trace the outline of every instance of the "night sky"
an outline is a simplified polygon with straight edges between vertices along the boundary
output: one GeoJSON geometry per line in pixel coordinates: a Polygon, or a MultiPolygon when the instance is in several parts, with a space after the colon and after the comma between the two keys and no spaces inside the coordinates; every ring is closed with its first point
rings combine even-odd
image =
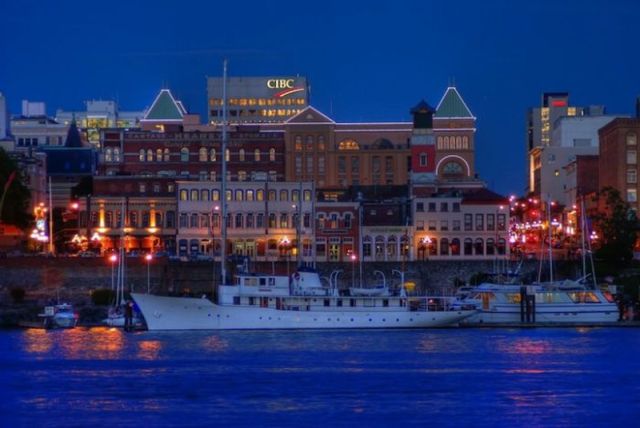
{"type": "Polygon", "coordinates": [[[633,114],[635,99],[640,93],[638,42],[639,2],[632,0],[591,1],[587,0],[486,1],[366,1],[324,0],[315,2],[191,1],[0,1],[0,55],[0,90],[7,96],[11,113],[20,114],[20,100],[44,101],[51,116],[57,108],[80,110],[87,99],[117,99],[122,110],[140,110],[148,107],[161,87],[168,86],[190,111],[206,116],[206,78],[222,74],[222,58],[228,57],[230,76],[305,75],[311,83],[311,104],[338,121],[409,121],[409,109],[423,98],[435,107],[452,79],[477,119],[477,172],[494,189],[505,194],[521,194],[525,187],[525,116],[527,107],[539,105],[543,91],[569,91],[572,105],[604,104],[609,114],[633,114]]]}

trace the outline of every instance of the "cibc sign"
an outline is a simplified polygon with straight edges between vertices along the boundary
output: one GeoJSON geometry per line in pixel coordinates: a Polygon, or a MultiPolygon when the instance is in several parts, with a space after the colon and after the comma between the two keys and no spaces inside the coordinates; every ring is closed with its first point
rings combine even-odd
{"type": "Polygon", "coordinates": [[[266,83],[266,86],[271,89],[289,89],[294,88],[294,79],[268,79],[266,83]]]}

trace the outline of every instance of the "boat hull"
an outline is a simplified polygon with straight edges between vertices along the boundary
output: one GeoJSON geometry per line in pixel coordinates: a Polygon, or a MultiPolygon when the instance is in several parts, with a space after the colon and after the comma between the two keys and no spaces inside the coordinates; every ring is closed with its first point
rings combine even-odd
{"type": "Polygon", "coordinates": [[[373,310],[369,308],[330,310],[283,310],[253,306],[237,306],[217,305],[205,298],[169,297],[133,293],[132,297],[145,318],[148,330],[223,330],[246,329],[319,329],[408,328],[442,327],[454,325],[476,312],[467,310],[435,311],[415,311],[391,309],[383,310],[373,310]]]}
{"type": "MultiPolygon", "coordinates": [[[[554,324],[568,324],[572,325],[585,324],[614,323],[618,321],[619,317],[619,312],[616,304],[606,305],[594,305],[590,308],[588,304],[577,306],[574,304],[570,305],[539,305],[536,307],[535,320],[531,319],[531,323],[554,324]]],[[[462,322],[465,324],[513,324],[522,322],[521,312],[519,304],[507,304],[501,305],[499,304],[494,306],[491,310],[480,310],[475,314],[467,318],[462,322]]]]}

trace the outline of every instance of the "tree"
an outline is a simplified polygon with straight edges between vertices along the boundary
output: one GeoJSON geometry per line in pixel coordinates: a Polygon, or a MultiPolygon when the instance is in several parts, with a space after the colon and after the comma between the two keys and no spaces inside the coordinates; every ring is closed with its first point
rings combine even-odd
{"type": "Polygon", "coordinates": [[[599,193],[600,202],[604,204],[604,209],[599,211],[596,215],[592,216],[599,235],[599,247],[596,253],[596,256],[615,266],[626,266],[633,258],[633,250],[637,237],[638,219],[634,210],[631,209],[629,204],[623,200],[618,190],[611,187],[605,187],[599,193]]]}
{"type": "Polygon", "coordinates": [[[2,203],[0,206],[0,222],[8,224],[12,224],[24,230],[32,224],[32,216],[29,210],[30,190],[23,184],[22,175],[17,165],[7,154],[4,149],[0,148],[0,188],[2,203]]]}

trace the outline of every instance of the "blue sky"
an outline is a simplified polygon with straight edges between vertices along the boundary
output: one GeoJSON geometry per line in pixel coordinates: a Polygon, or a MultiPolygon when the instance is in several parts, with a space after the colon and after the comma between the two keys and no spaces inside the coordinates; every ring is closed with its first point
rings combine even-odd
{"type": "Polygon", "coordinates": [[[477,119],[476,171],[494,189],[505,194],[521,194],[525,186],[525,115],[527,107],[538,105],[543,91],[569,91],[573,105],[604,104],[610,114],[631,114],[640,91],[637,21],[640,17],[640,3],[633,0],[583,1],[542,0],[530,1],[373,1],[269,2],[163,1],[16,1],[0,0],[2,19],[0,90],[7,95],[11,112],[19,113],[21,99],[46,102],[49,115],[57,109],[81,109],[84,99],[117,99],[123,111],[147,108],[163,85],[170,87],[190,111],[206,115],[206,76],[221,75],[223,57],[229,58],[229,75],[305,75],[310,79],[312,104],[338,121],[387,121],[410,120],[408,110],[422,98],[435,106],[452,78],[477,119]]]}

